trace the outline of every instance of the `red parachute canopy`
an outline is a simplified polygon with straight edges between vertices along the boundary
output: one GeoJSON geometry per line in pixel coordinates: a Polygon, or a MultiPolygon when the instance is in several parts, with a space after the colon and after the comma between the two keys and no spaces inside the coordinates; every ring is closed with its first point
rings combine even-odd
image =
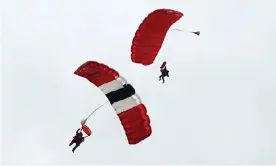
{"type": "Polygon", "coordinates": [[[144,65],[149,65],[153,63],[161,47],[167,33],[167,32],[171,26],[173,24],[179,20],[183,15],[181,12],[169,9],[157,9],[148,15],[143,21],[136,32],[132,42],[131,51],[131,60],[135,63],[140,63],[144,65]]]}
{"type": "Polygon", "coordinates": [[[149,116],[147,114],[147,110],[144,104],[142,104],[141,100],[138,94],[136,94],[134,89],[131,84],[128,84],[126,80],[114,69],[110,68],[106,65],[99,63],[95,61],[88,61],[80,66],[75,72],[75,74],[85,78],[95,85],[105,94],[115,111],[118,116],[125,131],[129,144],[136,144],[147,138],[151,135],[151,129],[149,116]]]}
{"type": "Polygon", "coordinates": [[[93,133],[92,132],[88,126],[84,125],[82,125],[82,129],[84,132],[85,133],[89,136],[93,133]]]}

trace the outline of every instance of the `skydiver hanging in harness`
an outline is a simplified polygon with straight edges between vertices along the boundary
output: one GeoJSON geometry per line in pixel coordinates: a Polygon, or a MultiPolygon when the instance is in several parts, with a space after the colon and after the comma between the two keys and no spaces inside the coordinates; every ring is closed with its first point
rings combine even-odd
{"type": "Polygon", "coordinates": [[[72,150],[73,154],[74,152],[75,151],[77,147],[79,147],[82,142],[84,142],[85,137],[83,137],[83,133],[80,131],[78,130],[80,130],[79,128],[76,132],[76,134],[73,138],[73,139],[69,145],[70,146],[75,143],[75,146],[72,150]]]}
{"type": "Polygon", "coordinates": [[[82,127],[80,128],[76,131],[76,135],[73,138],[73,139],[69,145],[70,146],[75,143],[75,147],[72,150],[73,154],[74,152],[75,151],[77,147],[79,147],[82,142],[84,142],[85,138],[91,135],[92,133],[91,129],[86,125],[85,124],[87,120],[88,118],[89,120],[89,117],[93,115],[96,111],[107,103],[109,103],[108,100],[107,102],[103,104],[97,108],[92,112],[91,112],[87,118],[83,119],[82,119],[80,123],[81,123],[82,127]],[[87,135],[84,138],[82,131],[87,135]]]}
{"type": "Polygon", "coordinates": [[[165,82],[164,78],[165,76],[169,77],[169,70],[167,70],[166,65],[166,61],[164,61],[160,68],[161,74],[159,77],[159,82],[162,78],[163,84],[165,82]]]}

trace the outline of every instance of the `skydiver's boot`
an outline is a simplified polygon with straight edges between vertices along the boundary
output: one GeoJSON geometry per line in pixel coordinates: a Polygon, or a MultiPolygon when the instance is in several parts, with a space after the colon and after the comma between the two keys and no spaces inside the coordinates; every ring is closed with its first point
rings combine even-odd
{"type": "Polygon", "coordinates": [[[75,141],[70,141],[72,142],[68,145],[71,146],[74,142],[75,141]]]}
{"type": "Polygon", "coordinates": [[[72,150],[73,154],[74,152],[79,145],[80,144],[76,144],[74,148],[72,150]]]}

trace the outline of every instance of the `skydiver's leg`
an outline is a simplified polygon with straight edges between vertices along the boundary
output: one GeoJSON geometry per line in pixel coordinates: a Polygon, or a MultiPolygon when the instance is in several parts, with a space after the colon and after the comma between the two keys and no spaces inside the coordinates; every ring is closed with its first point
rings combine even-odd
{"type": "Polygon", "coordinates": [[[165,82],[164,77],[163,75],[162,78],[163,84],[165,82]]]}
{"type": "Polygon", "coordinates": [[[165,72],[161,70],[161,74],[159,78],[159,82],[161,79],[164,80],[164,76],[167,74],[165,72]]]}
{"type": "Polygon", "coordinates": [[[69,145],[70,146],[74,143],[75,143],[73,139],[69,145]]]}
{"type": "Polygon", "coordinates": [[[74,152],[75,151],[77,147],[79,147],[80,144],[78,143],[76,143],[74,148],[72,150],[73,154],[74,152]]]}
{"type": "Polygon", "coordinates": [[[76,143],[76,138],[74,137],[69,145],[70,146],[75,143],[76,143]]]}
{"type": "Polygon", "coordinates": [[[159,76],[159,80],[160,82],[162,75],[163,77],[163,73],[161,69],[160,72],[161,70],[161,75],[159,76]]]}

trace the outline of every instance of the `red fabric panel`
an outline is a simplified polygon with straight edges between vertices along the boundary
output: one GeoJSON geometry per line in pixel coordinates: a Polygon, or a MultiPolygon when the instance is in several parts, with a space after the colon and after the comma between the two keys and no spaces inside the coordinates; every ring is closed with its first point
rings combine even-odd
{"type": "Polygon", "coordinates": [[[140,104],[135,107],[123,112],[119,114],[118,115],[126,134],[129,144],[136,144],[140,142],[150,136],[152,132],[150,124],[150,120],[148,114],[147,116],[147,111],[145,106],[142,104],[140,104]]]}
{"type": "Polygon", "coordinates": [[[95,61],[87,61],[78,68],[74,73],[74,74],[78,75],[87,79],[98,87],[102,85],[103,84],[110,82],[116,79],[119,75],[119,73],[115,70],[111,68],[110,69],[107,65],[99,63],[95,61]]]}

